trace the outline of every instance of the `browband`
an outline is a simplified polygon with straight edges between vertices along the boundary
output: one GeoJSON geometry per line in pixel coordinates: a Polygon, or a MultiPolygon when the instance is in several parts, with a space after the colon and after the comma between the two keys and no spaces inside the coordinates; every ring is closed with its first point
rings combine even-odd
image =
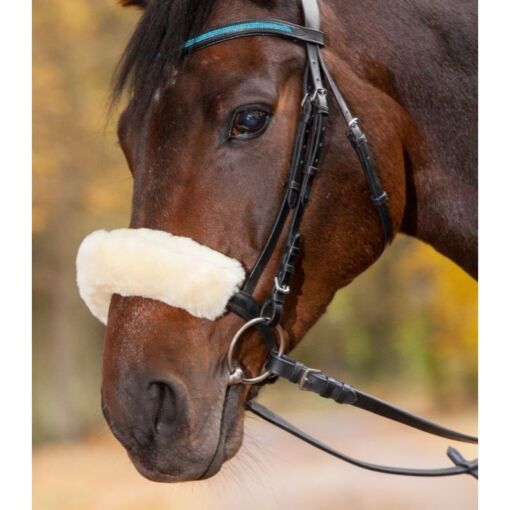
{"type": "Polygon", "coordinates": [[[288,22],[277,20],[262,20],[248,20],[214,27],[195,37],[188,39],[182,46],[183,49],[193,51],[222,42],[241,37],[265,35],[266,36],[274,36],[316,44],[322,46],[324,45],[324,35],[321,31],[301,26],[288,22]]]}

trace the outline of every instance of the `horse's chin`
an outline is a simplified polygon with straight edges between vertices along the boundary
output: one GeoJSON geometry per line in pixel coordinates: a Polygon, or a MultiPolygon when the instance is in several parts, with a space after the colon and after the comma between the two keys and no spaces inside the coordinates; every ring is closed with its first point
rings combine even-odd
{"type": "Polygon", "coordinates": [[[190,481],[198,479],[194,471],[192,470],[187,470],[173,474],[167,473],[157,468],[148,465],[143,461],[128,451],[129,457],[135,467],[140,474],[147,479],[154,482],[167,483],[190,481]]]}
{"type": "Polygon", "coordinates": [[[196,464],[188,469],[173,473],[168,473],[161,470],[145,464],[144,461],[127,452],[134,466],[141,475],[150,481],[162,483],[172,483],[202,480],[212,477],[219,472],[223,464],[227,459],[219,455],[214,455],[213,461],[209,465],[205,467],[205,473],[203,466],[196,464]]]}
{"type": "Polygon", "coordinates": [[[214,438],[203,438],[201,446],[205,443],[211,444],[211,451],[209,455],[202,455],[199,461],[194,454],[193,445],[189,445],[189,456],[190,460],[186,460],[186,456],[179,447],[179,454],[180,462],[176,463],[173,457],[173,449],[169,447],[167,457],[158,454],[158,462],[153,462],[151,454],[146,457],[140,451],[134,452],[127,450],[128,455],[138,472],[150,481],[168,483],[203,480],[215,476],[221,469],[222,465],[236,454],[242,445],[243,431],[243,422],[244,408],[239,406],[239,394],[236,390],[227,392],[222,414],[222,418],[214,438]]]}

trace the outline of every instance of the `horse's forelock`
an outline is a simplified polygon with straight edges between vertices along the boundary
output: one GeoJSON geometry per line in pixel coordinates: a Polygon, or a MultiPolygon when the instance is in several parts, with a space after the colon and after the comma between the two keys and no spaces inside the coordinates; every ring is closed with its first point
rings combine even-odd
{"type": "MultiPolygon", "coordinates": [[[[207,19],[218,0],[118,0],[122,6],[135,6],[143,9],[143,13],[133,34],[118,64],[114,79],[112,95],[112,107],[116,104],[124,92],[128,91],[133,97],[132,111],[135,116],[141,115],[145,112],[156,90],[165,83],[173,69],[177,66],[183,55],[182,46],[185,41],[203,31],[207,19]]],[[[280,3],[284,11],[295,9],[295,3],[290,0],[249,0],[249,2],[257,4],[271,11],[280,3]]]]}
{"type": "Polygon", "coordinates": [[[170,70],[174,68],[182,57],[182,44],[189,38],[201,31],[214,5],[217,0],[162,0],[152,1],[122,0],[122,5],[136,5],[142,8],[145,3],[145,9],[129,42],[121,58],[116,71],[113,86],[112,101],[114,105],[126,90],[133,94],[133,112],[141,114],[145,111],[156,89],[164,83],[170,70]]]}

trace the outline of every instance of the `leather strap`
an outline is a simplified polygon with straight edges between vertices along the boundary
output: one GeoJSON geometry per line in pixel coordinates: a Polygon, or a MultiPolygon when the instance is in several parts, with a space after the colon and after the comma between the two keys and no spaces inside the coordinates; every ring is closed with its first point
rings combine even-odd
{"type": "MultiPolygon", "coordinates": [[[[318,45],[307,42],[306,46],[307,56],[307,61],[311,77],[311,86],[314,94],[321,93],[326,93],[323,85],[319,57],[319,47],[318,45]]],[[[320,31],[320,13],[318,3],[314,0],[303,0],[302,5],[305,28],[320,31]]],[[[323,103],[323,106],[327,108],[327,104],[323,103]]]]}
{"type": "Polygon", "coordinates": [[[308,130],[308,135],[302,168],[301,186],[296,206],[293,210],[289,225],[283,254],[270,297],[266,301],[263,308],[263,315],[270,319],[266,322],[270,326],[274,326],[280,322],[283,309],[284,300],[290,289],[291,281],[300,250],[300,228],[303,216],[310,197],[311,190],[314,179],[318,171],[323,142],[326,118],[328,112],[326,96],[312,89],[312,93],[305,97],[305,102],[310,102],[312,112],[308,130]]]}
{"type": "Polygon", "coordinates": [[[214,27],[199,35],[188,39],[182,46],[184,50],[195,51],[223,42],[241,37],[258,36],[272,36],[310,43],[319,46],[324,45],[324,34],[318,30],[298,25],[285,21],[269,19],[251,19],[214,27]]]}
{"type": "Polygon", "coordinates": [[[313,30],[320,31],[321,27],[320,18],[320,13],[318,3],[316,0],[303,0],[301,1],[303,12],[304,22],[306,27],[313,30]]]}
{"type": "Polygon", "coordinates": [[[260,316],[260,306],[253,297],[252,295],[242,290],[234,295],[229,301],[227,305],[228,311],[235,313],[242,318],[247,321],[260,316]]]}
{"type": "Polygon", "coordinates": [[[243,287],[243,291],[252,293],[273,253],[282,232],[290,210],[297,206],[299,194],[301,187],[301,176],[303,155],[307,131],[312,111],[310,102],[303,100],[301,108],[299,120],[294,142],[289,176],[279,210],[274,222],[270,233],[263,248],[248,277],[243,287]]]}
{"type": "Polygon", "coordinates": [[[384,245],[388,246],[393,237],[393,227],[387,203],[388,201],[388,195],[384,189],[379,178],[375,161],[369,146],[368,140],[366,136],[360,128],[358,119],[354,117],[349,108],[334,79],[331,75],[326,65],[322,55],[319,51],[320,66],[337,105],[348,127],[348,138],[359,159],[363,171],[369,188],[371,200],[377,214],[382,227],[384,245]]]}
{"type": "Polygon", "coordinates": [[[451,461],[457,466],[466,468],[468,473],[472,475],[476,479],[478,479],[478,460],[469,461],[465,459],[459,451],[452,447],[448,447],[447,454],[451,461]]]}
{"type": "Polygon", "coordinates": [[[461,442],[477,444],[478,440],[476,437],[457,432],[402,409],[359,390],[345,383],[328,376],[317,370],[311,369],[302,363],[294,360],[285,355],[280,356],[271,350],[266,367],[270,372],[291,382],[299,385],[301,389],[313,392],[325,398],[331,399],[340,404],[348,404],[419,430],[438,436],[461,442]]]}
{"type": "Polygon", "coordinates": [[[456,466],[436,469],[426,469],[404,468],[379,465],[370,463],[356,459],[340,452],[328,446],[299,429],[285,420],[256,401],[251,401],[247,403],[247,409],[271,424],[280,428],[318,449],[339,459],[363,469],[386,474],[405,476],[428,477],[440,477],[464,474],[469,474],[478,479],[478,460],[468,461],[455,449],[449,448],[447,453],[456,466]]]}

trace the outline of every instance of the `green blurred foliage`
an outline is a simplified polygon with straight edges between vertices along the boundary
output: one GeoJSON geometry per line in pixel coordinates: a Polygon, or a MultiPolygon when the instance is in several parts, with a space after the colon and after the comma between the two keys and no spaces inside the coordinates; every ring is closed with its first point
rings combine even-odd
{"type": "MultiPolygon", "coordinates": [[[[123,227],[128,223],[131,188],[131,179],[117,143],[114,123],[107,123],[107,109],[111,74],[139,15],[135,9],[120,9],[113,0],[34,0],[33,23],[33,311],[33,391],[34,441],[72,438],[101,421],[99,394],[103,328],[88,313],[76,290],[74,260],[81,239],[93,229],[123,227]]],[[[440,401],[459,402],[475,397],[477,370],[477,285],[458,268],[423,244],[402,237],[377,264],[337,295],[325,317],[316,325],[298,349],[304,360],[346,378],[379,385],[421,385],[440,401]]]]}

